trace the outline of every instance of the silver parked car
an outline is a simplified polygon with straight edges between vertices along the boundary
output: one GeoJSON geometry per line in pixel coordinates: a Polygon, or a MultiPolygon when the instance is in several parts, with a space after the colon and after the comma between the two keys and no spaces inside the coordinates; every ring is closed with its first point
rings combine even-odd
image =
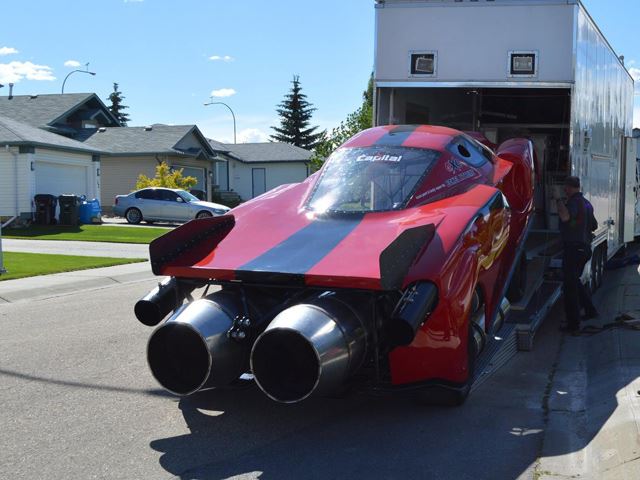
{"type": "Polygon", "coordinates": [[[149,223],[156,221],[185,222],[195,218],[201,218],[222,215],[228,212],[230,208],[226,206],[214,203],[202,201],[185,190],[164,188],[145,188],[126,195],[119,195],[115,197],[114,214],[120,216],[124,216],[129,223],[136,224],[144,220],[149,223]]]}

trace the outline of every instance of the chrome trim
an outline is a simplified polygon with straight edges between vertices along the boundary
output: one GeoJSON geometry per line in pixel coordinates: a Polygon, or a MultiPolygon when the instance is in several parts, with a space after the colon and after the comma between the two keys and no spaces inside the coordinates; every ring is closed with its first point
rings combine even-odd
{"type": "MultiPolygon", "coordinates": [[[[256,382],[261,390],[271,399],[283,403],[296,403],[305,399],[315,392],[322,394],[329,393],[337,388],[363,364],[367,347],[366,332],[364,326],[351,308],[339,299],[321,297],[310,302],[293,306],[279,313],[255,342],[251,351],[250,364],[256,382]],[[279,384],[279,379],[287,376],[288,371],[279,371],[278,368],[286,367],[285,361],[289,361],[299,367],[298,373],[305,369],[307,374],[313,370],[315,378],[298,378],[296,384],[310,384],[305,391],[295,392],[287,385],[279,384]],[[285,352],[284,345],[291,345],[291,335],[303,340],[304,352],[300,349],[293,349],[280,356],[280,362],[274,365],[270,360],[278,353],[285,352]],[[303,359],[301,355],[309,353],[309,348],[313,353],[314,363],[303,364],[309,361],[308,355],[303,359]]],[[[292,381],[290,375],[288,381],[292,381]]]]}
{"type": "Polygon", "coordinates": [[[244,373],[245,362],[248,354],[248,348],[245,344],[229,339],[227,333],[233,324],[235,313],[227,310],[234,307],[226,294],[217,292],[205,298],[196,300],[183,306],[164,323],[153,332],[147,344],[147,358],[152,375],[166,390],[178,395],[188,395],[196,392],[200,389],[227,385],[244,373]],[[174,374],[175,370],[183,372],[189,370],[191,385],[177,390],[177,385],[185,382],[184,378],[174,374]],[[185,354],[184,358],[177,358],[174,363],[168,352],[173,350],[185,354]],[[207,365],[188,363],[195,358],[204,359],[207,365]],[[197,380],[192,373],[196,371],[202,373],[197,380]],[[188,353],[184,348],[185,344],[191,348],[188,353]]]}

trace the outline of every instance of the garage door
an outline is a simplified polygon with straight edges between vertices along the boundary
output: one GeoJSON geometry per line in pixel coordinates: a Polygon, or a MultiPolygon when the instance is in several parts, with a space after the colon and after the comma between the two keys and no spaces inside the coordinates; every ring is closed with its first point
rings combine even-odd
{"type": "Polygon", "coordinates": [[[87,195],[88,190],[87,185],[87,167],[82,166],[58,164],[45,162],[35,162],[36,194],[49,194],[56,195],[66,194],[87,195]]]}

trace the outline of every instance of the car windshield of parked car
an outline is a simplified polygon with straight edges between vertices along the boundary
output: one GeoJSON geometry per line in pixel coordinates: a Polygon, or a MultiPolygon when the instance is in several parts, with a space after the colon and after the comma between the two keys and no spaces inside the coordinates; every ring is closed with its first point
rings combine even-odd
{"type": "Polygon", "coordinates": [[[307,203],[307,207],[317,212],[365,212],[403,209],[418,186],[420,181],[432,168],[441,153],[434,150],[391,146],[372,146],[361,148],[345,148],[337,150],[327,160],[320,178],[307,203]]]}
{"type": "Polygon", "coordinates": [[[199,201],[199,199],[190,193],[186,191],[182,190],[177,191],[177,193],[187,202],[195,202],[199,201]]]}

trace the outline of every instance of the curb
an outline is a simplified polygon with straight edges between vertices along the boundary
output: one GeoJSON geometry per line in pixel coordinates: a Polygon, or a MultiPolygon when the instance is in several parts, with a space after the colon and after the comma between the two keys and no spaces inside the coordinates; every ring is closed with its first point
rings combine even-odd
{"type": "Polygon", "coordinates": [[[11,280],[0,282],[0,305],[28,301],[41,300],[63,295],[104,288],[122,284],[159,279],[151,271],[149,261],[131,264],[76,271],[11,280]]]}

